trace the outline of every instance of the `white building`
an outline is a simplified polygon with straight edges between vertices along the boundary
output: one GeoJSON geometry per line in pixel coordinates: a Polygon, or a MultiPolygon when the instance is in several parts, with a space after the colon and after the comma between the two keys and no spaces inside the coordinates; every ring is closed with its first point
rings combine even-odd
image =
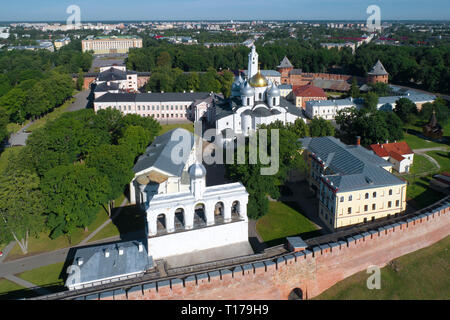
{"type": "Polygon", "coordinates": [[[125,66],[109,66],[107,67],[101,67],[100,72],[97,77],[95,81],[96,87],[94,91],[95,99],[96,99],[109,92],[111,93],[128,92],[138,92],[138,80],[137,73],[133,71],[127,71],[125,66]]]}
{"type": "Polygon", "coordinates": [[[339,111],[351,108],[355,108],[362,105],[362,100],[350,98],[348,99],[325,100],[321,100],[315,101],[316,100],[307,101],[305,111],[307,117],[311,119],[315,117],[322,118],[328,120],[333,120],[337,115],[338,111],[339,111]]]}
{"type": "Polygon", "coordinates": [[[240,75],[236,77],[231,90],[231,97],[228,99],[219,99],[214,105],[214,110],[209,115],[207,119],[211,124],[215,122],[216,134],[219,136],[228,131],[234,136],[242,134],[248,136],[251,131],[256,131],[259,125],[272,123],[278,120],[284,123],[293,123],[297,119],[302,117],[302,112],[291,103],[281,96],[281,91],[275,83],[267,79],[258,69],[258,56],[254,45],[249,55],[248,68],[248,75],[245,80],[240,75]]]}
{"type": "Polygon", "coordinates": [[[374,144],[370,145],[370,149],[376,154],[383,159],[388,161],[394,165],[393,167],[397,172],[402,173],[409,173],[412,166],[414,158],[414,153],[407,143],[404,141],[399,142],[380,144],[374,144]]]}
{"type": "Polygon", "coordinates": [[[148,255],[155,259],[171,257],[234,244],[246,248],[242,255],[252,253],[248,240],[248,223],[247,212],[248,194],[244,186],[240,183],[234,183],[211,186],[206,186],[206,168],[196,160],[196,149],[193,135],[186,130],[178,128],[158,137],[138,160],[134,168],[135,176],[130,185],[131,202],[137,202],[146,212],[148,240],[148,255]]]}

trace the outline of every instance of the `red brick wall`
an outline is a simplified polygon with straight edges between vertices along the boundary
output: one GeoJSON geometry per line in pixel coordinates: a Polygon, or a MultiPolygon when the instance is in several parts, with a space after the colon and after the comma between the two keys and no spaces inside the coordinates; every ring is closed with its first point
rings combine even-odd
{"type": "Polygon", "coordinates": [[[434,212],[431,216],[407,223],[403,222],[398,226],[343,243],[336,247],[313,252],[303,251],[301,256],[288,255],[280,259],[275,263],[267,265],[260,263],[248,265],[249,269],[229,271],[223,270],[196,278],[191,276],[183,280],[177,279],[139,287],[131,292],[114,295],[114,299],[200,299],[287,299],[291,291],[295,288],[301,288],[304,298],[313,298],[339,281],[372,265],[384,266],[393,259],[406,254],[428,246],[446,237],[450,232],[450,206],[444,210],[434,212]]]}

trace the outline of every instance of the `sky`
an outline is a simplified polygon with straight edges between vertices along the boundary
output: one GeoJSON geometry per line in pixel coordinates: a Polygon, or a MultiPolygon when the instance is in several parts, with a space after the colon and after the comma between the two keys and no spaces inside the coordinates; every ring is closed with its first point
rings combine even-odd
{"type": "Polygon", "coordinates": [[[71,15],[65,12],[70,5],[78,5],[81,10],[81,21],[122,20],[229,20],[255,20],[259,19],[268,20],[365,20],[370,16],[366,12],[368,5],[378,5],[381,10],[381,20],[450,20],[450,0],[444,0],[282,0],[13,0],[0,0],[0,21],[64,21],[71,15]]]}

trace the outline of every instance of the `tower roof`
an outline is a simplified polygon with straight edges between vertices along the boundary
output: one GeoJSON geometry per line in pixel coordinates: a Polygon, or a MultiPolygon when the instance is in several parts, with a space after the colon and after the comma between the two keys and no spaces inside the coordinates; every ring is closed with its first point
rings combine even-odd
{"type": "Polygon", "coordinates": [[[287,57],[288,56],[285,56],[278,67],[279,68],[293,68],[293,66],[287,57]]]}
{"type": "Polygon", "coordinates": [[[372,69],[368,74],[371,75],[377,75],[375,76],[384,75],[388,75],[388,73],[385,69],[383,65],[379,59],[375,65],[374,65],[372,69]]]}

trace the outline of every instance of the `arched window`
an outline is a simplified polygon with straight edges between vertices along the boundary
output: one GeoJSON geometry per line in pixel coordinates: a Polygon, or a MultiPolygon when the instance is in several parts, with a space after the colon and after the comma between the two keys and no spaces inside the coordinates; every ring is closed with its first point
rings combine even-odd
{"type": "Polygon", "coordinates": [[[250,98],[247,98],[247,105],[250,105],[250,98]]]}
{"type": "Polygon", "coordinates": [[[276,105],[276,98],[274,96],[273,101],[273,105],[276,105]]]}
{"type": "Polygon", "coordinates": [[[367,192],[365,195],[365,199],[369,199],[369,194],[367,192]]]}
{"type": "Polygon", "coordinates": [[[223,223],[224,219],[224,206],[223,202],[220,202],[216,203],[214,211],[214,221],[216,224],[219,223],[223,223]]]}
{"type": "Polygon", "coordinates": [[[175,230],[184,230],[185,228],[185,218],[184,209],[180,208],[175,211],[175,230]]]}
{"type": "Polygon", "coordinates": [[[159,214],[157,217],[157,233],[159,234],[167,232],[167,229],[166,218],[165,214],[159,214]]]}
{"type": "Polygon", "coordinates": [[[262,100],[262,93],[259,93],[259,99],[262,100]]]}
{"type": "Polygon", "coordinates": [[[232,218],[239,218],[240,216],[240,202],[238,201],[234,201],[232,204],[231,210],[231,214],[232,218]]]}
{"type": "Polygon", "coordinates": [[[203,204],[198,204],[195,206],[194,219],[194,228],[199,227],[206,226],[206,222],[205,205],[203,204]]]}

